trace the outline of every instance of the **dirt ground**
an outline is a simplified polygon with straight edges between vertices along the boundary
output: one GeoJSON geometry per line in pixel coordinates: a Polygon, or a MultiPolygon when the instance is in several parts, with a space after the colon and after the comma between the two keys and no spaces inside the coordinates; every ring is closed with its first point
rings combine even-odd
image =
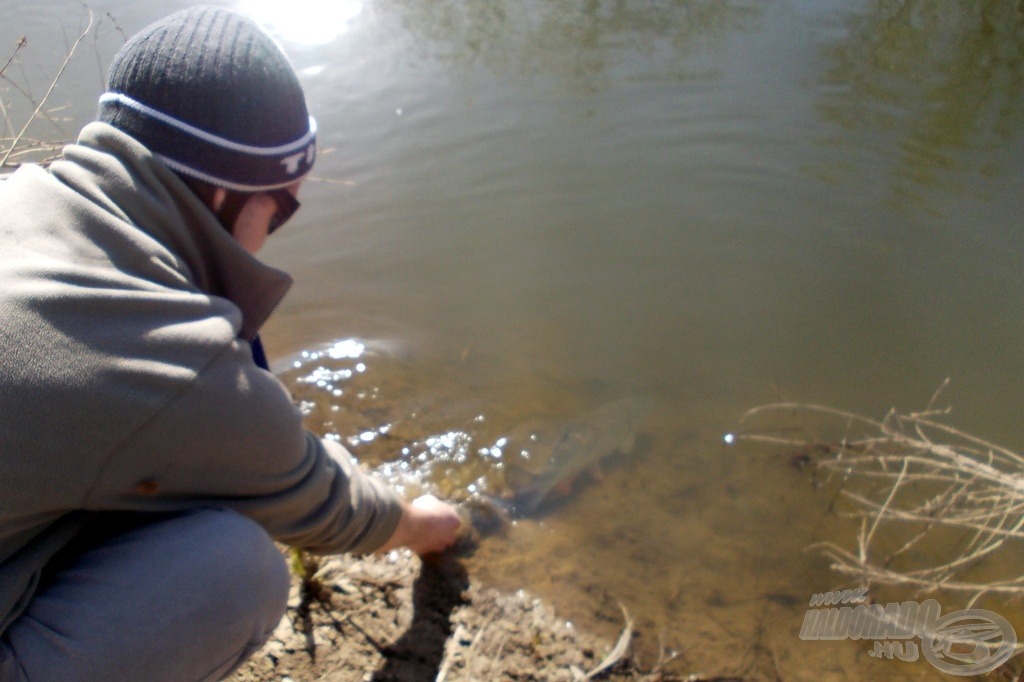
{"type": "MultiPolygon", "coordinates": [[[[618,642],[609,642],[577,629],[557,616],[549,606],[522,591],[512,594],[481,586],[469,576],[459,559],[447,556],[428,563],[407,552],[393,552],[385,557],[332,557],[320,559],[312,581],[294,580],[287,612],[270,641],[232,676],[233,682],[322,680],[328,682],[369,681],[544,680],[575,680],[598,667],[618,642]]],[[[601,675],[601,679],[661,680],[684,679],[655,671],[638,671],[627,655],[601,675]]]]}

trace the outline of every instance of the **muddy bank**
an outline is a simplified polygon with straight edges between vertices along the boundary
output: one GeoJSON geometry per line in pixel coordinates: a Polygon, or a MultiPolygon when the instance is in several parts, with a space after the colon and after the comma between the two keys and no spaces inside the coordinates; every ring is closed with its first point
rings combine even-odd
{"type": "MultiPolygon", "coordinates": [[[[294,579],[288,610],[269,643],[230,678],[236,682],[275,680],[377,681],[466,680],[574,680],[573,668],[589,672],[599,665],[616,643],[577,629],[558,616],[551,607],[522,591],[512,594],[484,587],[468,576],[462,563],[452,557],[426,563],[407,552],[394,552],[385,557],[332,557],[321,560],[312,583],[294,579]]],[[[670,675],[645,675],[626,657],[607,673],[602,679],[684,679],[670,675]]]]}

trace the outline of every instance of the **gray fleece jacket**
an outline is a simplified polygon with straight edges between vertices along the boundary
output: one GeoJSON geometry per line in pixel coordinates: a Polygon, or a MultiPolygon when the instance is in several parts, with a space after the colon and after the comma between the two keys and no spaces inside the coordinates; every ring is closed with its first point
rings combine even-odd
{"type": "Polygon", "coordinates": [[[92,123],[49,169],[24,166],[0,185],[0,634],[15,619],[30,599],[44,564],[77,533],[91,512],[120,510],[170,512],[198,507],[232,508],[258,521],[280,542],[320,552],[372,552],[391,535],[402,513],[397,496],[383,484],[361,473],[350,455],[337,443],[320,440],[303,429],[300,415],[283,384],[254,365],[248,343],[291,285],[290,277],[256,260],[237,244],[182,182],[134,139],[103,123],[92,123]]]}

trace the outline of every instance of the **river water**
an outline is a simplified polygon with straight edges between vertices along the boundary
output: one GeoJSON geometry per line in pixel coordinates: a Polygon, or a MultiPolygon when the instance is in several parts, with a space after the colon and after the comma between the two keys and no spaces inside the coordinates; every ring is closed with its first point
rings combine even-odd
{"type": "MultiPolygon", "coordinates": [[[[686,652],[676,667],[697,673],[792,679],[921,679],[938,674],[928,665],[873,660],[863,642],[802,642],[797,637],[810,594],[845,585],[807,545],[820,540],[850,541],[850,529],[828,515],[829,502],[778,453],[726,447],[722,440],[748,408],[779,399],[823,403],[881,418],[889,408],[918,410],[948,376],[941,398],[956,425],[1014,449],[1023,448],[1024,237],[1018,225],[1024,210],[1024,21],[1012,2],[631,0],[331,0],[240,0],[230,4],[264,21],[293,59],[321,130],[321,154],[298,215],[261,255],[297,278],[294,289],[265,330],[265,342],[281,376],[304,402],[313,428],[339,439],[401,485],[449,492],[500,488],[504,438],[525,423],[566,421],[619,396],[647,396],[655,406],[631,455],[614,458],[601,481],[586,481],[558,507],[485,542],[468,564],[480,579],[550,597],[567,617],[613,635],[620,625],[620,601],[639,619],[639,648],[651,661],[659,641],[686,652]]],[[[90,1],[97,27],[83,42],[47,104],[68,105],[32,130],[41,137],[71,136],[93,113],[103,65],[126,34],[186,2],[90,1]]],[[[85,9],[71,0],[6,0],[0,57],[23,35],[28,39],[7,75],[40,96],[85,20],[85,9]]],[[[13,126],[21,96],[4,82],[13,126]]]]}

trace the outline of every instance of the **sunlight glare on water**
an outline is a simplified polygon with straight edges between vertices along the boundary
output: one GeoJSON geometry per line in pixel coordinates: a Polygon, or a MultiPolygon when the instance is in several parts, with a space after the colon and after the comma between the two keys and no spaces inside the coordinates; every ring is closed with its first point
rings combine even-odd
{"type": "Polygon", "coordinates": [[[288,43],[308,46],[325,45],[337,39],[348,31],[352,23],[363,10],[364,0],[291,0],[284,2],[277,0],[244,0],[237,9],[248,14],[267,27],[272,34],[288,43]]]}

